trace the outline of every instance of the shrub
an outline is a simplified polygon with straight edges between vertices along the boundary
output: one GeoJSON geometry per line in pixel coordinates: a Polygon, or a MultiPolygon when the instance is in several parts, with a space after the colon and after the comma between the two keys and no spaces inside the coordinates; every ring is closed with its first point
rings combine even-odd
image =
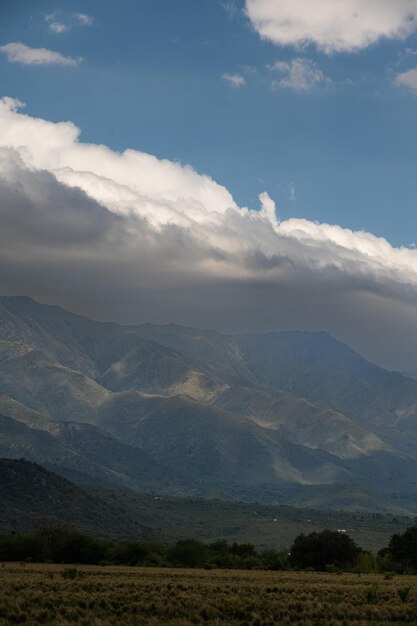
{"type": "Polygon", "coordinates": [[[402,602],[404,602],[405,603],[408,599],[410,594],[411,588],[412,587],[406,586],[405,586],[398,589],[397,588],[397,593],[402,602]]]}
{"type": "Polygon", "coordinates": [[[378,602],[378,586],[377,584],[373,584],[366,590],[365,595],[366,601],[370,604],[377,604],[378,602]]]}
{"type": "Polygon", "coordinates": [[[62,578],[66,579],[67,580],[72,580],[76,578],[78,574],[78,570],[75,568],[65,568],[67,569],[63,569],[60,573],[62,578]]]}

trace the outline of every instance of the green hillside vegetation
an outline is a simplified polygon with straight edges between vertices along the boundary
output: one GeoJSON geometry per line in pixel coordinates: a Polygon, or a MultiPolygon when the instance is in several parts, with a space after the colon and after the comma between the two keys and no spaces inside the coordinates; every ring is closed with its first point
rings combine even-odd
{"type": "Polygon", "coordinates": [[[35,464],[25,461],[1,459],[0,464],[0,492],[2,506],[0,510],[0,532],[32,532],[52,522],[97,537],[131,540],[155,540],[170,542],[191,537],[207,543],[218,540],[254,544],[258,550],[287,549],[297,535],[329,528],[335,531],[344,530],[360,545],[367,549],[377,550],[388,544],[389,537],[395,532],[402,532],[413,522],[412,518],[388,513],[351,512],[278,506],[268,506],[216,500],[189,499],[157,495],[79,486],[35,464]]]}
{"type": "Polygon", "coordinates": [[[17,533],[38,531],[44,527],[56,526],[64,528],[75,528],[80,532],[101,536],[126,537],[146,537],[152,532],[130,517],[126,517],[117,507],[67,480],[33,463],[26,461],[0,459],[0,496],[1,500],[0,517],[0,531],[17,533]]]}

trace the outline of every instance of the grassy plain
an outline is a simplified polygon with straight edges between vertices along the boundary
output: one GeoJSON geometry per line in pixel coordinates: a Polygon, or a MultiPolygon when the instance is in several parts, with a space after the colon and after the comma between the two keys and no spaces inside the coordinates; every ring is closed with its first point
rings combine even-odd
{"type": "Polygon", "coordinates": [[[12,624],[66,626],[77,624],[84,626],[125,626],[169,624],[179,626],[198,624],[272,626],[283,624],[303,626],[362,626],[366,624],[417,624],[417,577],[405,576],[385,577],[381,575],[333,574],[287,572],[219,571],[80,566],[75,568],[58,565],[2,564],[0,568],[0,626],[12,624]]]}

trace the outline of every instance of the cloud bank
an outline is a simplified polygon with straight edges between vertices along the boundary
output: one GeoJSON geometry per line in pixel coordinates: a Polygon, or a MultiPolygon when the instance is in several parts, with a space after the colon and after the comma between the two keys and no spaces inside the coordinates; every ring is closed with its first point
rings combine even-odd
{"type": "Polygon", "coordinates": [[[58,52],[53,51],[45,48],[33,48],[21,43],[10,43],[0,47],[0,51],[6,54],[8,61],[25,65],[56,65],[75,66],[80,63],[80,59],[64,56],[58,52]]]}
{"type": "Polygon", "coordinates": [[[255,0],[245,0],[246,12],[254,28],[262,38],[279,45],[303,46],[307,44],[314,44],[325,53],[344,52],[353,52],[364,48],[384,38],[404,39],[417,30],[417,0],[255,0]]]}
{"type": "Polygon", "coordinates": [[[54,123],[22,114],[20,102],[4,97],[0,102],[0,292],[8,294],[22,293],[102,319],[113,319],[124,322],[173,322],[237,332],[293,328],[325,329],[359,347],[363,353],[385,363],[408,367],[417,362],[417,250],[392,247],[387,241],[365,232],[356,232],[336,226],[295,219],[279,221],[273,201],[266,192],[261,195],[258,209],[239,207],[227,189],[187,166],[131,149],[118,154],[106,146],[81,143],[78,129],[72,122],[54,123]]]}

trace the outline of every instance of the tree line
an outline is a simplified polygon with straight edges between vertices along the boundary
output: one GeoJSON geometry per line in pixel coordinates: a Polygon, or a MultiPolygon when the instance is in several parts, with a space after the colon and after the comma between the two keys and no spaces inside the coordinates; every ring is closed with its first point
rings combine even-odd
{"type": "Polygon", "coordinates": [[[182,539],[171,545],[156,541],[139,542],[135,541],[113,541],[96,538],[61,527],[46,527],[32,534],[0,534],[0,561],[19,561],[73,564],[114,565],[199,568],[214,569],[240,569],[283,570],[298,569],[314,571],[354,571],[359,572],[388,571],[417,573],[417,526],[408,528],[403,534],[394,534],[385,548],[379,551],[376,556],[360,547],[345,533],[329,530],[297,536],[288,552],[273,550],[258,551],[252,543],[229,543],[223,540],[206,543],[193,539],[182,539]]]}

